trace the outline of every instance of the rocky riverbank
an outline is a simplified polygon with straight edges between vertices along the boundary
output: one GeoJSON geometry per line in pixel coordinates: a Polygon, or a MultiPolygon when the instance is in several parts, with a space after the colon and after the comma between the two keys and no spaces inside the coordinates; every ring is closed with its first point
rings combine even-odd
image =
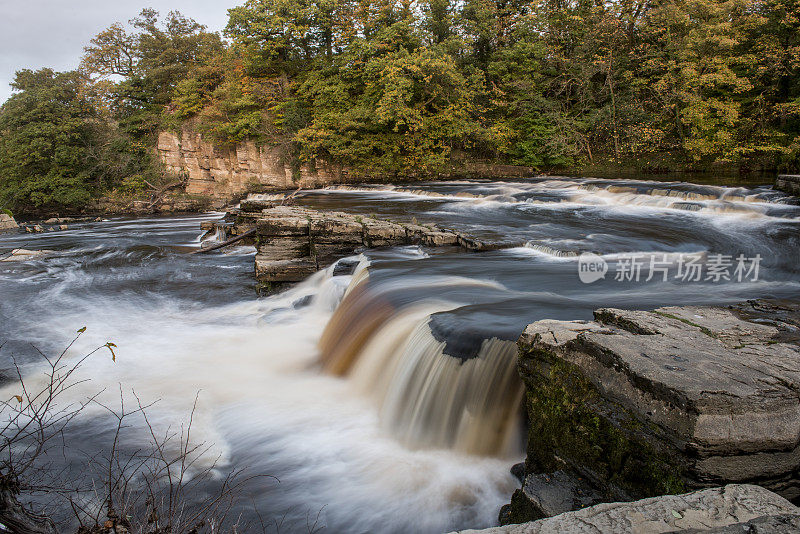
{"type": "Polygon", "coordinates": [[[796,196],[800,196],[800,175],[778,175],[774,187],[778,190],[796,196]]]}
{"type": "Polygon", "coordinates": [[[598,533],[633,534],[677,532],[686,533],[712,532],[720,534],[763,533],[792,533],[800,531],[800,509],[778,495],[758,486],[748,485],[729,485],[724,487],[702,490],[682,495],[670,495],[640,500],[635,502],[601,504],[529,523],[497,527],[478,531],[462,531],[458,534],[575,534],[598,533]]]}
{"type": "Polygon", "coordinates": [[[609,309],[596,310],[594,321],[540,321],[529,325],[519,340],[519,370],[527,389],[526,404],[530,426],[525,466],[520,474],[525,482],[501,514],[503,523],[519,523],[551,516],[603,502],[627,501],[666,494],[673,494],[735,482],[757,484],[795,502],[800,499],[800,333],[800,306],[794,303],[751,301],[731,307],[667,307],[650,312],[609,309]]]}

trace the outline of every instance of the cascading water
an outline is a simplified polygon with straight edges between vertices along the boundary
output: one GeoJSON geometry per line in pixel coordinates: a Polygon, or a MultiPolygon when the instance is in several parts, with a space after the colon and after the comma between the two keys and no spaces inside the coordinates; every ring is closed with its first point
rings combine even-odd
{"type": "MultiPolygon", "coordinates": [[[[485,340],[474,358],[462,359],[445,353],[445,342],[436,339],[430,327],[430,315],[459,307],[456,303],[431,299],[393,306],[393,294],[402,293],[406,288],[391,285],[387,288],[371,288],[367,278],[356,279],[329,322],[320,340],[321,361],[328,371],[349,377],[357,387],[375,399],[380,407],[382,426],[410,447],[443,447],[473,454],[511,456],[520,452],[518,411],[522,394],[522,385],[516,371],[516,346],[513,342],[494,338],[485,340]]],[[[433,293],[442,284],[425,284],[433,293]]]]}
{"type": "Polygon", "coordinates": [[[226,229],[222,227],[218,226],[214,228],[213,234],[210,230],[205,236],[201,237],[201,243],[206,244],[212,244],[224,242],[228,238],[226,229]]]}

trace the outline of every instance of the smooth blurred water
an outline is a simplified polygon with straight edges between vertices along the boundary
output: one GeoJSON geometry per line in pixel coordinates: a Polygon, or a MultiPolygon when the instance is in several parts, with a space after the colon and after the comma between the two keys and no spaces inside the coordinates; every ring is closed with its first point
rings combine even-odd
{"type": "MultiPolygon", "coordinates": [[[[338,376],[322,369],[318,343],[352,279],[325,271],[284,294],[259,299],[254,295],[253,250],[241,247],[219,254],[189,255],[200,244],[200,222],[222,215],[127,219],[73,225],[65,232],[0,236],[0,254],[13,248],[54,250],[52,255],[26,263],[0,262],[0,340],[5,341],[0,367],[8,367],[10,353],[25,364],[26,377],[35,382],[42,369],[30,342],[50,354],[60,352],[81,326],[88,330],[68,355],[74,358],[109,340],[118,345],[116,362],[100,352],[82,367],[77,378],[86,380],[69,392],[73,401],[97,394],[110,406],[135,392],[146,403],[157,401],[148,411],[159,430],[185,423],[199,392],[193,438],[212,446],[203,461],[220,460],[220,472],[237,466],[279,478],[251,480],[238,510],[252,521],[254,506],[267,521],[282,520],[282,532],[306,531],[317,520],[331,532],[438,532],[491,525],[516,484],[507,469],[522,456],[522,438],[490,455],[469,454],[450,444],[453,436],[425,439],[443,417],[407,417],[402,404],[412,405],[414,366],[435,359],[467,362],[479,356],[487,339],[514,340],[529,322],[542,318],[589,319],[593,309],[604,306],[648,309],[671,304],[723,304],[756,297],[800,298],[800,209],[767,187],[751,189],[635,181],[537,179],[517,182],[443,182],[411,186],[348,188],[316,191],[299,200],[303,205],[423,223],[434,223],[511,247],[487,253],[411,247],[366,251],[361,259],[364,310],[386,310],[389,320],[372,331],[374,336],[399,335],[400,314],[420,309],[429,344],[443,343],[438,353],[369,344],[353,354],[364,361],[353,373],[338,376]],[[758,281],[684,282],[676,279],[618,283],[613,275],[625,253],[704,253],[763,257],[758,281]],[[590,285],[579,281],[577,253],[594,252],[609,261],[609,276],[590,285]],[[387,375],[365,361],[382,362],[380,350],[390,351],[407,366],[387,375]],[[407,380],[409,387],[397,389],[390,381],[407,380]]],[[[111,421],[97,405],[83,412],[72,437],[82,444],[67,451],[62,462],[79,471],[86,455],[104,448],[111,421]]],[[[147,441],[143,427],[126,432],[126,446],[134,449],[147,441]]],[[[436,409],[436,383],[428,384],[426,410],[436,409]]],[[[329,334],[346,344],[354,325],[329,334]]],[[[10,398],[17,386],[9,382],[0,393],[10,398]]]]}

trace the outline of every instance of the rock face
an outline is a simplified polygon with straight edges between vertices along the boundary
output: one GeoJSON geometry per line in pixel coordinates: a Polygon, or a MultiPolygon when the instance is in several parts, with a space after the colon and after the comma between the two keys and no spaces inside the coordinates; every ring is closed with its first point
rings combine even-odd
{"type": "Polygon", "coordinates": [[[0,213],[0,232],[6,231],[15,230],[19,228],[14,218],[6,213],[0,213]]]}
{"type": "Polygon", "coordinates": [[[775,184],[775,189],[797,196],[800,196],[800,175],[778,175],[775,184]]]}
{"type": "Polygon", "coordinates": [[[491,245],[431,226],[404,224],[344,213],[321,211],[292,206],[274,206],[240,218],[236,233],[241,233],[249,218],[256,227],[256,277],[268,292],[285,284],[299,282],[315,272],[361,249],[374,247],[418,244],[428,246],[456,246],[475,251],[491,249],[491,245]]]}
{"type": "Polygon", "coordinates": [[[189,177],[185,192],[195,195],[202,195],[220,198],[231,198],[251,190],[280,189],[295,189],[299,187],[317,187],[340,182],[343,178],[342,169],[321,163],[314,165],[307,164],[293,170],[280,147],[257,147],[253,142],[246,142],[233,147],[219,147],[203,139],[199,133],[184,129],[179,136],[173,132],[160,132],[158,140],[158,152],[167,169],[177,175],[189,177]]]}
{"type": "Polygon", "coordinates": [[[734,482],[758,483],[793,501],[800,500],[800,306],[788,303],[754,301],[731,307],[666,307],[651,312],[600,309],[592,322],[540,321],[529,325],[519,340],[521,375],[527,386],[526,403],[530,425],[525,486],[515,493],[511,506],[504,511],[504,522],[522,522],[585,505],[586,500],[623,501],[734,482]],[[597,494],[584,492],[585,499],[546,501],[531,497],[530,477],[556,472],[566,489],[588,484],[597,494]]]}
{"type": "MultiPolygon", "coordinates": [[[[320,161],[293,166],[283,147],[259,147],[250,141],[227,147],[215,145],[187,126],[179,133],[163,131],[159,134],[157,150],[168,170],[179,176],[188,176],[186,193],[227,199],[236,198],[247,192],[304,188],[316,188],[348,181],[348,170],[340,166],[320,161]]],[[[452,165],[441,174],[441,178],[470,177],[495,178],[532,176],[535,170],[530,167],[503,165],[473,161],[464,161],[452,165]]],[[[430,176],[408,176],[407,180],[430,179],[430,176]]],[[[382,181],[382,176],[362,177],[368,181],[382,181]]]]}
{"type": "Polygon", "coordinates": [[[679,532],[687,534],[701,532],[728,533],[792,533],[800,531],[800,510],[785,499],[761,487],[752,485],[729,485],[721,488],[706,489],[683,495],[671,495],[645,499],[635,502],[602,504],[525,524],[511,525],[476,531],[463,531],[459,534],[593,534],[598,533],[633,534],[679,532]]]}

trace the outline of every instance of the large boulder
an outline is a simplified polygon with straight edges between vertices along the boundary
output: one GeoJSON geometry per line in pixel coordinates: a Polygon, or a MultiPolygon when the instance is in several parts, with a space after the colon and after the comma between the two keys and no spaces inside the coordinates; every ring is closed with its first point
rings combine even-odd
{"type": "MultiPolygon", "coordinates": [[[[758,483],[793,501],[800,498],[800,308],[796,304],[755,301],[732,307],[668,307],[649,312],[608,309],[597,310],[593,322],[540,321],[528,326],[518,343],[520,350],[519,369],[527,388],[526,404],[530,426],[526,465],[526,476],[563,472],[595,490],[596,494],[583,492],[587,499],[607,501],[624,501],[730,483],[758,483]]],[[[519,522],[551,515],[553,506],[542,506],[527,483],[515,495],[510,508],[504,511],[505,522],[519,522]]],[[[584,500],[563,498],[554,502],[579,507],[584,500]]],[[[562,487],[580,487],[561,474],[562,487]]]]}
{"type": "Polygon", "coordinates": [[[0,212],[0,232],[8,231],[13,230],[17,230],[19,227],[17,223],[14,218],[10,215],[6,213],[0,212]]]}
{"type": "Polygon", "coordinates": [[[481,530],[462,531],[458,534],[592,534],[603,533],[626,534],[640,534],[678,532],[686,534],[704,532],[740,534],[745,533],[795,533],[800,531],[800,509],[778,495],[758,486],[750,485],[730,485],[723,487],[702,490],[682,495],[669,495],[622,503],[605,503],[532,522],[498,527],[481,530]]]}

